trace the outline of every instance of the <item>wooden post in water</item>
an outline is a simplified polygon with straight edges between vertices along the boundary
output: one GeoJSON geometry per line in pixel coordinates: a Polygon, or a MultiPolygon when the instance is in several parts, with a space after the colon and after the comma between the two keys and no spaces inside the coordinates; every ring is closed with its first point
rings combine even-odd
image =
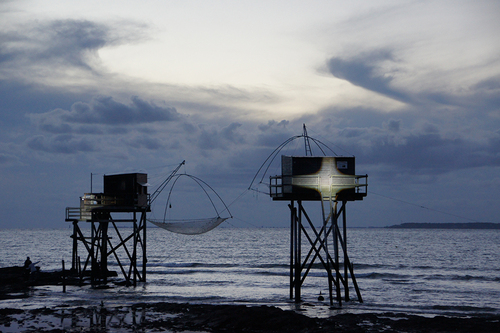
{"type": "Polygon", "coordinates": [[[73,240],[72,259],[72,269],[76,269],[76,258],[78,254],[78,220],[74,220],[73,223],[73,232],[72,236],[73,240]]]}
{"type": "Polygon", "coordinates": [[[137,266],[136,268],[137,262],[137,223],[136,212],[133,212],[133,249],[132,262],[131,269],[133,269],[133,286],[136,287],[137,285],[137,266]]]}
{"type": "Polygon", "coordinates": [[[108,236],[108,223],[110,222],[100,222],[101,230],[101,251],[100,272],[100,276],[102,283],[106,284],[107,282],[108,268],[107,252],[108,236]]]}
{"type": "Polygon", "coordinates": [[[333,208],[332,206],[332,211],[331,216],[332,214],[333,237],[334,255],[334,260],[333,265],[336,273],[335,280],[336,290],[336,294],[337,302],[341,305],[342,300],[340,287],[341,278],[340,274],[339,255],[339,251],[338,242],[339,238],[338,227],[338,219],[339,215],[337,208],[337,201],[335,201],[333,208]]]}
{"type": "Polygon", "coordinates": [[[143,250],[142,257],[143,261],[142,270],[142,279],[145,283],[146,281],[146,268],[147,264],[146,245],[147,245],[146,238],[146,229],[147,223],[145,214],[141,214],[142,225],[143,229],[143,237],[142,242],[143,250]]]}
{"type": "Polygon", "coordinates": [[[66,291],[66,278],[65,267],[65,263],[63,259],[62,261],[62,279],[63,289],[63,293],[67,292],[66,291]]]}
{"type": "Polygon", "coordinates": [[[81,260],[79,255],[77,258],[78,267],[77,270],[79,278],[79,281],[80,287],[83,283],[83,276],[81,266],[81,260]]]}
{"type": "Polygon", "coordinates": [[[93,220],[91,223],[91,249],[90,253],[91,267],[91,284],[93,288],[95,285],[95,281],[96,277],[95,274],[97,262],[96,263],[97,259],[95,257],[95,224],[93,220]]]}
{"type": "Polygon", "coordinates": [[[344,291],[345,301],[349,301],[349,296],[348,277],[348,273],[349,259],[347,253],[347,242],[346,221],[346,208],[345,210],[346,201],[342,201],[343,217],[343,240],[344,246],[343,250],[344,256],[344,280],[345,282],[344,287],[344,291]]]}
{"type": "Polygon", "coordinates": [[[291,229],[290,238],[290,299],[293,299],[294,295],[294,247],[295,241],[294,243],[295,235],[295,221],[294,216],[295,212],[293,207],[294,201],[292,201],[289,206],[290,208],[290,222],[290,231],[291,229]]]}
{"type": "MultiPolygon", "coordinates": [[[[302,228],[301,217],[302,214],[299,213],[296,223],[296,267],[295,284],[296,288],[295,292],[296,296],[295,302],[301,302],[301,296],[302,274],[302,266],[301,243],[301,233],[302,235],[301,228],[302,228]]],[[[298,209],[301,210],[302,205],[301,201],[298,201],[298,209]]],[[[297,217],[297,209],[296,207],[294,215],[297,217]]]]}

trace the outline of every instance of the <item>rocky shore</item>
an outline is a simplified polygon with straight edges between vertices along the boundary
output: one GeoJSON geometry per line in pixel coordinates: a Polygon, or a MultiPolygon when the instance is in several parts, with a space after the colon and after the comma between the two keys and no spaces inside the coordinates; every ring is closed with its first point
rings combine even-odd
{"type": "Polygon", "coordinates": [[[0,268],[0,300],[5,299],[28,297],[27,292],[31,286],[54,285],[62,284],[62,271],[50,272],[46,272],[38,271],[31,275],[26,268],[17,266],[12,267],[6,267],[0,268]]]}
{"type": "Polygon", "coordinates": [[[304,333],[327,332],[500,332],[500,316],[475,316],[466,318],[437,316],[432,318],[398,313],[368,314],[343,314],[325,318],[311,318],[292,311],[269,306],[215,305],[159,303],[148,304],[142,303],[127,307],[117,307],[109,308],[104,304],[94,307],[81,307],[71,308],[65,304],[53,309],[44,308],[32,310],[8,309],[0,309],[0,331],[23,332],[155,332],[163,331],[174,332],[285,332],[304,333]]]}
{"type": "Polygon", "coordinates": [[[156,332],[160,331],[177,332],[285,332],[304,333],[327,332],[500,332],[500,315],[478,315],[466,317],[446,316],[426,317],[400,313],[339,314],[326,318],[312,318],[304,315],[297,311],[285,310],[270,306],[221,305],[205,304],[153,303],[141,303],[128,306],[116,306],[110,307],[103,303],[96,306],[76,307],[64,304],[51,308],[30,309],[2,308],[2,300],[30,297],[29,288],[39,285],[58,285],[62,283],[62,272],[39,273],[35,278],[26,275],[22,267],[0,268],[0,332],[156,332]]]}

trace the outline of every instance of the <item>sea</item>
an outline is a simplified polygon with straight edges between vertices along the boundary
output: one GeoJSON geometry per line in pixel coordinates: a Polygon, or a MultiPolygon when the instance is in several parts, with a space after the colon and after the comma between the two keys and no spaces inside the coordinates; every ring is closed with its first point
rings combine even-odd
{"type": "MultiPolygon", "coordinates": [[[[290,230],[286,228],[244,228],[220,227],[205,234],[192,236],[176,234],[149,225],[147,231],[147,281],[131,287],[110,283],[108,289],[99,289],[88,286],[68,286],[65,293],[61,285],[33,287],[25,298],[6,300],[0,300],[0,308],[31,309],[62,306],[95,306],[102,303],[108,306],[124,306],[145,302],[169,302],[186,303],[268,305],[299,311],[309,316],[325,317],[343,313],[374,313],[401,312],[426,316],[453,315],[500,314],[500,230],[404,229],[376,228],[347,228],[347,250],[362,297],[363,302],[357,302],[355,290],[350,291],[352,300],[331,306],[328,297],[328,282],[326,272],[320,264],[315,264],[302,285],[302,302],[298,304],[290,299],[290,230]],[[320,293],[325,297],[324,301],[317,300],[320,293]]],[[[72,245],[71,228],[57,229],[0,229],[0,267],[22,266],[27,255],[44,271],[61,270],[63,260],[70,266],[72,245]]],[[[110,257],[109,268],[121,274],[116,262],[110,257]]],[[[302,254],[311,247],[303,236],[302,254]]]]}

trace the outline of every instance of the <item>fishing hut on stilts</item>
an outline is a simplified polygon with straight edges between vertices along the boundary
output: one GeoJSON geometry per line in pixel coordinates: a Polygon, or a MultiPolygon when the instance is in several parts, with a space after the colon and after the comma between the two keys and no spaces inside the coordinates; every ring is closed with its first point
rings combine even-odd
{"type": "Polygon", "coordinates": [[[114,275],[108,269],[108,257],[114,256],[127,284],[136,285],[137,281],[146,281],[146,214],[150,211],[148,202],[149,196],[147,192],[147,175],[142,173],[133,173],[129,174],[104,175],[104,189],[102,193],[85,193],[80,199],[80,207],[66,207],[66,221],[73,223],[72,269],[83,279],[83,275],[90,275],[92,285],[106,284],[108,277],[114,275]],[[80,228],[80,222],[88,223],[90,227],[90,236],[88,228],[80,228]],[[118,251],[126,253],[126,258],[119,258],[118,251]],[[114,232],[116,239],[110,235],[110,227],[114,232]],[[81,254],[84,259],[81,263],[81,254]]]}
{"type": "Polygon", "coordinates": [[[106,285],[108,277],[118,275],[108,270],[108,263],[110,256],[116,262],[125,280],[125,284],[136,286],[137,282],[146,282],[146,266],[147,262],[146,241],[146,222],[150,222],[161,228],[177,233],[192,235],[205,233],[213,229],[232,216],[222,199],[209,185],[199,178],[191,175],[177,173],[185,161],[183,161],[167,177],[152,194],[148,193],[148,183],[147,174],[139,173],[104,175],[103,180],[103,192],[97,193],[85,193],[80,199],[80,207],[66,207],[66,221],[73,224],[73,232],[71,236],[73,240],[71,270],[77,273],[81,280],[89,275],[93,286],[106,285]],[[182,176],[193,180],[207,196],[217,216],[199,219],[170,220],[166,218],[167,209],[170,205],[170,197],[175,184],[182,176]],[[147,213],[151,212],[152,205],[169,183],[171,184],[163,219],[152,219],[147,217],[147,213]],[[90,230],[79,227],[82,222],[90,225],[90,230]],[[223,210],[218,209],[216,203],[217,198],[223,206],[223,210]],[[225,211],[227,216],[220,216],[225,211]]]}
{"type": "MultiPolygon", "coordinates": [[[[108,258],[114,258],[125,280],[126,285],[135,285],[139,282],[146,282],[146,265],[147,261],[146,232],[147,213],[151,211],[150,205],[157,192],[150,195],[148,191],[147,173],[126,173],[126,174],[103,175],[103,192],[95,193],[85,193],[80,199],[80,207],[66,207],[66,221],[72,223],[73,231],[71,236],[73,241],[71,270],[77,273],[81,280],[89,275],[93,286],[103,285],[107,283],[108,277],[116,275],[116,272],[110,272],[108,268],[108,258]],[[80,223],[84,223],[91,228],[80,228],[80,223]]],[[[169,181],[185,162],[183,161],[164,182],[169,181]]]]}
{"type": "Polygon", "coordinates": [[[362,303],[362,297],[355,278],[353,265],[349,259],[347,248],[347,221],[346,208],[347,202],[362,200],[367,194],[367,175],[355,175],[355,156],[326,156],[324,149],[326,145],[315,139],[308,136],[305,124],[302,135],[290,138],[281,145],[270,155],[257,174],[261,171],[266,163],[271,163],[285,145],[298,138],[303,138],[305,145],[305,156],[281,156],[281,175],[271,176],[269,186],[269,194],[273,201],[289,201],[290,214],[290,298],[297,303],[301,302],[301,288],[315,263],[319,263],[321,268],[326,271],[330,304],[336,300],[339,305],[351,299],[350,293],[351,281],[358,301],[362,303]],[[307,201],[319,201],[321,212],[321,223],[317,227],[303,205],[307,201]],[[311,146],[312,140],[325,156],[313,156],[311,146]]]}

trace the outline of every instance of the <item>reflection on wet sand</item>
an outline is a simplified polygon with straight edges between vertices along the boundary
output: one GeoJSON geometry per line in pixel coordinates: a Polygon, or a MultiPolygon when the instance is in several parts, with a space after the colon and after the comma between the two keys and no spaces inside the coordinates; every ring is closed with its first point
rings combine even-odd
{"type": "Polygon", "coordinates": [[[0,309],[0,332],[53,332],[57,331],[80,332],[103,332],[107,331],[136,332],[162,331],[167,332],[256,332],[305,332],[359,332],[363,331],[380,332],[384,331],[469,332],[500,332],[500,315],[483,315],[464,317],[448,317],[442,316],[428,317],[399,313],[382,313],[340,314],[325,318],[311,318],[297,312],[268,306],[222,305],[162,303],[141,303],[130,306],[107,307],[102,302],[99,306],[79,307],[60,306],[53,309],[45,308],[31,310],[9,309],[0,309]]]}

